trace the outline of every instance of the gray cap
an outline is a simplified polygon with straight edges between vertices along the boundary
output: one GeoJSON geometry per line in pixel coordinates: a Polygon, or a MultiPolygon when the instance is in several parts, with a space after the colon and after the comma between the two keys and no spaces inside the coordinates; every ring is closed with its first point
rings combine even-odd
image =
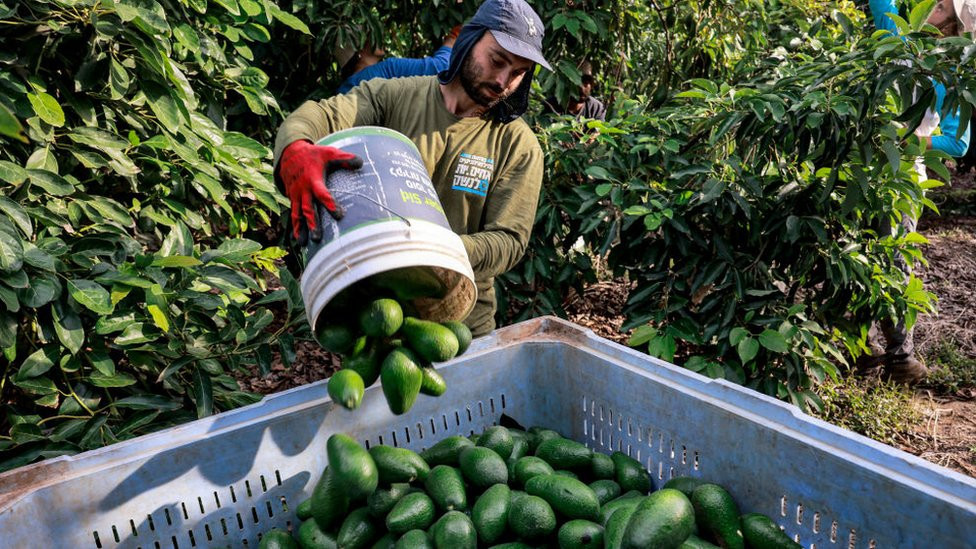
{"type": "Polygon", "coordinates": [[[541,65],[550,71],[553,69],[542,54],[542,42],[545,30],[541,17],[523,0],[487,0],[481,4],[474,17],[467,23],[487,27],[500,46],[510,53],[530,60],[541,65]]]}
{"type": "Polygon", "coordinates": [[[972,32],[976,31],[976,0],[954,0],[953,5],[956,15],[962,24],[964,32],[972,32]]]}

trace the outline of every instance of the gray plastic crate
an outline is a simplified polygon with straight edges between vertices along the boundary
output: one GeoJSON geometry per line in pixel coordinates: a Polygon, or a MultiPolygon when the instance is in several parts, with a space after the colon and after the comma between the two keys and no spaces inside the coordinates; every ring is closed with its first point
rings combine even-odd
{"type": "Polygon", "coordinates": [[[258,535],[273,527],[296,528],[295,507],[309,495],[326,463],[325,442],[332,433],[345,432],[369,445],[388,444],[420,450],[449,435],[475,433],[497,422],[503,412],[525,426],[547,425],[602,452],[621,450],[645,463],[658,485],[676,475],[700,476],[727,486],[743,510],[770,514],[789,534],[808,548],[970,548],[976,546],[976,480],[811,418],[778,401],[725,382],[711,380],[607,341],[580,327],[548,316],[508,327],[476,341],[466,355],[440,367],[450,390],[440,398],[421,397],[409,413],[398,417],[388,411],[378,386],[368,390],[361,409],[351,413],[330,402],[323,381],[280,393],[251,406],[72,457],[60,457],[0,475],[0,547],[188,549],[194,547],[257,547],[258,535]]]}

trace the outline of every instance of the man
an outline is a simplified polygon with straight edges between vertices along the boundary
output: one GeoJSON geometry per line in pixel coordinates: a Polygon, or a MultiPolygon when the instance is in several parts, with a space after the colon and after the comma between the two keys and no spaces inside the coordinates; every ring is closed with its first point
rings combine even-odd
{"type": "Polygon", "coordinates": [[[296,238],[304,222],[313,238],[316,234],[315,201],[320,202],[334,217],[342,214],[323,182],[323,169],[359,168],[361,159],[334,148],[312,145],[316,140],[337,130],[370,124],[387,127],[407,135],[418,147],[452,229],[461,236],[476,278],[478,297],[474,309],[465,321],[476,337],[494,330],[495,300],[493,278],[514,266],[525,252],[533,223],[542,180],[543,164],[542,149],[528,125],[519,118],[526,109],[535,63],[552,70],[542,54],[543,22],[524,0],[486,0],[459,34],[452,53],[450,67],[436,76],[367,80],[348,93],[317,102],[306,102],[288,117],[279,130],[275,146],[276,173],[292,202],[293,231],[296,238]],[[474,162],[486,175],[480,185],[467,185],[468,177],[462,177],[474,162]]]}
{"type": "Polygon", "coordinates": [[[591,95],[595,81],[591,63],[585,60],[580,68],[581,78],[581,84],[577,96],[570,97],[568,104],[563,108],[554,95],[545,100],[546,110],[554,114],[569,114],[578,119],[595,119],[604,121],[606,117],[606,107],[601,101],[591,95]]]}
{"type": "Polygon", "coordinates": [[[345,93],[361,82],[375,78],[390,78],[425,75],[435,75],[446,69],[449,65],[453,46],[461,27],[457,25],[447,36],[440,47],[430,57],[418,58],[384,58],[386,52],[381,49],[368,46],[357,51],[347,45],[336,49],[335,55],[343,81],[337,89],[337,93],[345,93]]]}
{"type": "MultiPolygon", "coordinates": [[[[871,373],[878,372],[885,378],[901,383],[912,385],[922,381],[928,374],[927,368],[914,355],[913,331],[906,326],[903,320],[898,323],[887,320],[871,327],[867,342],[871,353],[857,359],[857,368],[863,372],[871,373]],[[878,336],[879,331],[883,334],[886,345],[881,345],[878,336]]],[[[943,118],[940,114],[947,90],[942,84],[935,82],[936,106],[934,110],[928,110],[915,134],[923,140],[928,148],[939,150],[955,157],[965,156],[969,146],[970,134],[969,121],[960,121],[959,112],[947,113],[943,118]],[[961,122],[967,125],[961,135],[956,137],[961,122]]],[[[964,32],[972,32],[976,26],[976,0],[939,0],[926,20],[946,36],[960,35],[964,32]]],[[[889,14],[898,12],[894,0],[870,0],[869,7],[876,27],[898,35],[899,31],[889,14]]],[[[917,220],[904,214],[899,223],[905,233],[915,232],[917,220]]],[[[896,255],[896,265],[909,277],[913,267],[900,255],[896,255]]],[[[921,181],[928,179],[923,159],[916,160],[916,171],[921,181]]],[[[881,227],[881,234],[889,235],[893,233],[893,226],[889,223],[881,227]]]]}

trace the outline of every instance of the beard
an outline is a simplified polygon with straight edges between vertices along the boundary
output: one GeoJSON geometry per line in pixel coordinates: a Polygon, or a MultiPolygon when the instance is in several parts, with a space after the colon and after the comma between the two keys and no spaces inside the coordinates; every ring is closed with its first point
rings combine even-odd
{"type": "Polygon", "coordinates": [[[463,62],[459,76],[461,85],[470,98],[479,105],[489,110],[510,96],[511,92],[505,94],[505,89],[489,81],[481,79],[482,72],[480,67],[474,64],[473,56],[469,54],[463,62]],[[494,97],[490,93],[496,94],[494,97]]]}

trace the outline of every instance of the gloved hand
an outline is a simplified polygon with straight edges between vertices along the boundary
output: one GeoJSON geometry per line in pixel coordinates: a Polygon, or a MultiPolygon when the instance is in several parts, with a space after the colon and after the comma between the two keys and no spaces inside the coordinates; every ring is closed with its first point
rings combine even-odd
{"type": "Polygon", "coordinates": [[[282,153],[279,163],[279,176],[284,186],[286,194],[291,201],[291,220],[294,238],[302,243],[304,239],[299,236],[303,217],[308,231],[301,231],[301,236],[310,235],[313,241],[319,241],[322,235],[317,223],[317,204],[321,204],[337,220],[342,218],[343,212],[325,185],[325,179],[328,173],[335,169],[360,169],[364,162],[357,156],[334,147],[315,145],[307,141],[301,140],[288,145],[282,153]]]}

